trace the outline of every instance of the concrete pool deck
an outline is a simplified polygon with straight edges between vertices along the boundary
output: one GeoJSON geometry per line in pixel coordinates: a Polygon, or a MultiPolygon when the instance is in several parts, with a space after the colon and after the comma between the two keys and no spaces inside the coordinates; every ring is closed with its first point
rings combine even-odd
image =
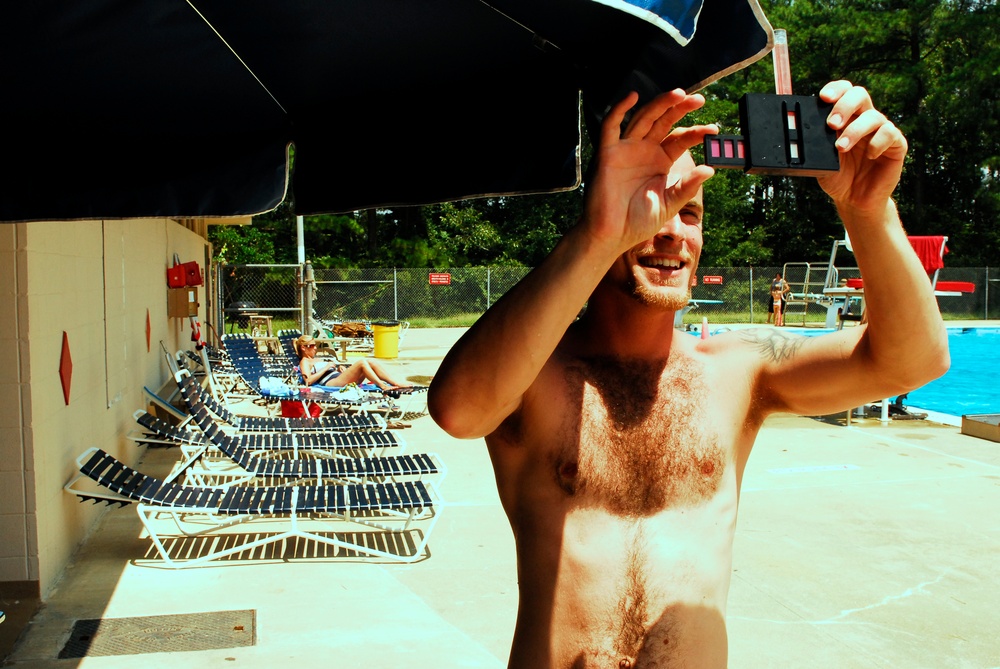
{"type": "MultiPolygon", "coordinates": [[[[731,669],[810,667],[844,669],[885,667],[986,669],[1000,667],[997,605],[1000,600],[1000,444],[962,435],[959,428],[935,422],[859,420],[846,427],[836,418],[823,420],[780,415],[766,421],[745,472],[735,547],[728,617],[731,669]]],[[[228,564],[177,571],[133,564],[149,548],[133,507],[110,509],[71,563],[56,590],[26,628],[6,665],[42,669],[73,667],[103,668],[297,667],[505,667],[517,605],[513,538],[497,497],[489,459],[481,440],[461,441],[449,438],[424,414],[401,432],[412,450],[438,452],[450,470],[440,492],[448,503],[430,540],[431,558],[409,566],[338,561],[228,564]],[[240,610],[255,609],[256,645],[218,650],[57,659],[76,620],[240,610]]],[[[397,359],[388,363],[406,376],[430,376],[461,330],[408,330],[397,359]]],[[[149,449],[140,468],[151,473],[163,472],[177,456],[172,451],[149,449]]]]}

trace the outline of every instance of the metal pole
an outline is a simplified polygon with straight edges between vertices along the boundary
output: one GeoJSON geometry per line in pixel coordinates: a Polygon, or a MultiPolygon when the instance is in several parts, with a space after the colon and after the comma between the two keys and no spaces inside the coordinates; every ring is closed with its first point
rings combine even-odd
{"type": "Polygon", "coordinates": [[[302,323],[302,330],[303,334],[312,334],[312,315],[313,293],[315,282],[313,268],[310,261],[304,264],[303,296],[302,323]]]}
{"type": "Polygon", "coordinates": [[[299,329],[304,335],[307,332],[305,328],[306,319],[305,308],[305,264],[300,264],[296,270],[296,276],[298,292],[296,300],[296,306],[299,312],[299,329]]]}
{"type": "Polygon", "coordinates": [[[750,323],[753,324],[754,322],[754,318],[753,285],[753,266],[750,266],[749,269],[750,274],[749,287],[750,309],[750,323]]]}
{"type": "Polygon", "coordinates": [[[394,314],[393,319],[399,321],[398,312],[398,281],[397,268],[393,267],[393,280],[394,302],[394,314]]]}
{"type": "Polygon", "coordinates": [[[308,333],[305,327],[306,320],[305,307],[305,264],[300,264],[296,271],[296,275],[298,292],[296,304],[299,311],[299,330],[304,334],[308,333]]]}
{"type": "Polygon", "coordinates": [[[304,220],[303,216],[296,216],[296,223],[297,245],[297,258],[299,266],[300,284],[300,331],[304,334],[311,334],[311,330],[308,327],[311,316],[311,287],[307,282],[305,265],[306,261],[304,239],[304,220]],[[309,306],[307,311],[307,302],[309,306]]]}
{"type": "Polygon", "coordinates": [[[989,286],[990,282],[989,275],[989,268],[988,265],[985,269],[985,291],[984,320],[989,320],[989,286]]]}
{"type": "Polygon", "coordinates": [[[298,263],[301,265],[305,263],[304,228],[304,220],[303,216],[297,216],[296,219],[298,252],[298,263]]]}
{"type": "MultiPolygon", "coordinates": [[[[224,272],[222,270],[222,266],[218,263],[213,264],[213,284],[216,295],[214,321],[215,330],[219,338],[225,331],[225,305],[223,304],[224,288],[222,284],[224,272]]],[[[216,344],[220,343],[217,340],[216,344]]]]}
{"type": "Polygon", "coordinates": [[[488,265],[487,270],[487,309],[491,308],[491,269],[488,265]]]}

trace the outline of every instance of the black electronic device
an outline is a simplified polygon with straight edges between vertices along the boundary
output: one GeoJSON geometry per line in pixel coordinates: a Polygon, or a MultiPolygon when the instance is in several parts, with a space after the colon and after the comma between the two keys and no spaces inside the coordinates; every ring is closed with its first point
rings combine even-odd
{"type": "Polygon", "coordinates": [[[742,135],[709,135],[704,138],[705,164],[715,167],[743,169],[750,174],[772,174],[790,176],[819,176],[840,170],[839,155],[835,145],[837,133],[827,125],[826,120],[833,106],[813,96],[766,94],[744,94],[739,103],[742,135]]]}
{"type": "Polygon", "coordinates": [[[715,167],[739,168],[753,174],[770,174],[790,176],[819,176],[840,170],[839,154],[836,147],[836,132],[827,125],[827,119],[832,110],[832,104],[821,101],[818,97],[793,95],[787,35],[784,29],[774,29],[773,34],[773,51],[775,94],[744,94],[739,103],[742,135],[709,135],[704,138],[705,164],[715,167]]]}

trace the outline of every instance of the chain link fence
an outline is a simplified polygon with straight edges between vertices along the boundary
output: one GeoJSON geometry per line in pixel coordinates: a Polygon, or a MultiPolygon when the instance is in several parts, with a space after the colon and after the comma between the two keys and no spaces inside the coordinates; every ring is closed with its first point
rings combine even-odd
{"type": "Polygon", "coordinates": [[[355,320],[371,321],[388,320],[444,319],[482,313],[499,297],[519,281],[530,269],[521,267],[507,268],[474,267],[440,271],[423,268],[387,269],[320,269],[314,271],[316,288],[313,298],[313,311],[319,319],[344,321],[355,320]]]}
{"type": "Polygon", "coordinates": [[[216,298],[213,302],[214,312],[209,320],[217,328],[219,336],[227,332],[249,332],[253,334],[273,334],[284,328],[301,328],[302,282],[302,265],[227,265],[213,264],[212,268],[216,298]]]}
{"type": "MultiPolygon", "coordinates": [[[[217,291],[215,322],[221,333],[238,331],[273,332],[287,328],[304,329],[303,306],[311,304],[314,318],[327,322],[353,322],[406,321],[427,324],[450,325],[472,322],[531,270],[523,267],[477,267],[440,270],[424,268],[313,269],[307,265],[215,265],[217,291]]],[[[860,276],[856,268],[840,268],[833,279],[826,276],[828,262],[790,263],[782,267],[699,267],[699,284],[692,289],[693,307],[683,315],[683,323],[700,323],[704,317],[713,325],[768,322],[770,283],[781,272],[793,291],[785,315],[786,325],[821,326],[830,325],[829,299],[822,299],[824,283],[860,276]]],[[[976,291],[958,296],[941,296],[937,302],[948,319],[1000,319],[1000,271],[996,268],[943,268],[938,280],[973,282],[976,291]]]]}

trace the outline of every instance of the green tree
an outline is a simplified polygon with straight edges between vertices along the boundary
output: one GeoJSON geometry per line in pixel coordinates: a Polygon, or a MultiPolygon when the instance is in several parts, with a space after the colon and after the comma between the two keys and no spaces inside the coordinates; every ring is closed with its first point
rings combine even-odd
{"type": "MultiPolygon", "coordinates": [[[[775,0],[765,10],[773,25],[788,29],[793,79],[797,92],[814,93],[825,81],[844,78],[869,88],[877,104],[905,133],[911,146],[906,167],[896,196],[904,223],[911,234],[949,234],[952,265],[997,264],[999,243],[996,167],[998,156],[997,127],[1000,120],[1000,45],[995,38],[1000,32],[1000,15],[995,0],[775,0]]],[[[803,211],[810,218],[818,213],[811,208],[803,211]]]]}
{"type": "Polygon", "coordinates": [[[215,262],[223,264],[265,264],[275,262],[275,247],[271,235],[254,225],[240,226],[216,225],[209,228],[209,239],[213,245],[215,262]]]}
{"type": "MultiPolygon", "coordinates": [[[[788,30],[793,84],[797,94],[815,94],[829,80],[846,79],[869,88],[878,107],[905,132],[911,147],[896,199],[909,233],[950,235],[949,265],[1000,265],[1000,143],[996,140],[1000,126],[1000,13],[995,0],[763,0],[763,8],[772,25],[788,30]]],[[[307,255],[319,266],[364,266],[435,267],[500,264],[536,266],[578,217],[586,187],[586,172],[582,188],[563,193],[483,198],[419,207],[389,207],[336,216],[310,216],[305,219],[307,255]]],[[[747,175],[735,170],[720,170],[706,186],[705,248],[703,266],[754,265],[825,259],[832,241],[844,235],[834,207],[814,179],[747,175]]],[[[229,262],[296,261],[295,222],[291,207],[285,203],[274,211],[255,218],[253,228],[212,228],[216,251],[229,262]]],[[[720,122],[725,133],[739,133],[737,100],[746,92],[773,92],[772,59],[764,58],[706,88],[707,106],[690,118],[695,123],[720,122]]],[[[588,166],[593,148],[584,132],[583,165],[588,166]]]]}

